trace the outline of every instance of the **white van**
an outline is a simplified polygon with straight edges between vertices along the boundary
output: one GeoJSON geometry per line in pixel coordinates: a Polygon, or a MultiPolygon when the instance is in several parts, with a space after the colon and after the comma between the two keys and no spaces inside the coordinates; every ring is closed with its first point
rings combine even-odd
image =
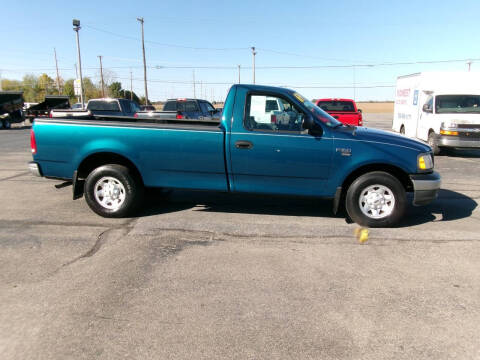
{"type": "Polygon", "coordinates": [[[452,147],[459,148],[480,148],[480,73],[468,72],[425,72],[397,77],[396,94],[394,108],[393,130],[412,137],[428,142],[436,155],[444,148],[452,147]]]}

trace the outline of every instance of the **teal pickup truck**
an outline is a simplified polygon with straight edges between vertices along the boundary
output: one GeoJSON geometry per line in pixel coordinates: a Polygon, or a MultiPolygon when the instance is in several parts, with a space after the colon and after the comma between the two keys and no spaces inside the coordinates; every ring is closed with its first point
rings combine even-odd
{"type": "Polygon", "coordinates": [[[86,120],[53,118],[36,120],[31,132],[31,144],[33,160],[28,166],[34,175],[72,181],[74,199],[84,195],[88,204],[93,211],[104,217],[122,217],[132,215],[141,205],[145,188],[192,189],[238,193],[255,193],[332,198],[334,212],[344,205],[348,216],[358,224],[374,227],[384,227],[396,225],[405,213],[407,202],[406,192],[413,192],[413,205],[424,205],[435,199],[440,185],[440,176],[433,170],[434,162],[431,148],[424,143],[385,131],[344,125],[296,92],[288,89],[253,85],[233,85],[226,99],[220,123],[186,123],[174,118],[169,121],[156,122],[133,118],[129,121],[92,119],[86,120]],[[273,102],[282,104],[281,111],[271,111],[273,102]]]}

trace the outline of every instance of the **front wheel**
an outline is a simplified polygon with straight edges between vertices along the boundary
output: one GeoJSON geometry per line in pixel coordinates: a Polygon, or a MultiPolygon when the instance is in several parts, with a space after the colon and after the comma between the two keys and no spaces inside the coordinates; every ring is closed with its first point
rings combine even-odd
{"type": "Polygon", "coordinates": [[[431,131],[428,136],[428,143],[430,147],[431,147],[434,154],[434,155],[438,155],[441,153],[442,149],[442,148],[438,146],[438,143],[435,132],[431,131]]]}
{"type": "Polygon", "coordinates": [[[139,179],[125,166],[114,164],[109,164],[97,168],[90,173],[85,182],[85,194],[86,202],[93,211],[99,215],[105,217],[124,217],[132,214],[138,209],[142,202],[144,190],[143,185],[139,179]]]}
{"type": "Polygon", "coordinates": [[[404,188],[398,179],[386,172],[377,171],[365,174],[356,179],[350,186],[347,192],[346,199],[346,210],[351,219],[360,225],[371,227],[389,227],[397,224],[404,214],[406,207],[406,194],[404,188]]]}

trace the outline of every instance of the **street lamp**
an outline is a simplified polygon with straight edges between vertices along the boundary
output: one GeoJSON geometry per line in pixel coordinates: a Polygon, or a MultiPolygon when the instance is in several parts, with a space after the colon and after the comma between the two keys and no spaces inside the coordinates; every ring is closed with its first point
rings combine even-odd
{"type": "Polygon", "coordinates": [[[80,82],[80,95],[82,107],[82,108],[86,107],[84,106],[83,85],[82,73],[81,58],[80,52],[79,33],[80,28],[81,30],[80,24],[80,20],[76,19],[73,19],[72,23],[73,25],[73,29],[76,33],[76,38],[78,57],[79,70],[80,82]]]}

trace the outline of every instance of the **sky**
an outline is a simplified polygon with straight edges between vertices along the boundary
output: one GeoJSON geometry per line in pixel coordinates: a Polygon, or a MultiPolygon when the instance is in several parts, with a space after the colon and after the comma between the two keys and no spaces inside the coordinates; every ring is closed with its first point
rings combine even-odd
{"type": "Polygon", "coordinates": [[[57,53],[60,76],[64,79],[74,78],[77,51],[72,19],[81,20],[80,41],[83,75],[99,81],[99,55],[103,56],[103,66],[107,77],[121,82],[124,88],[130,89],[130,71],[133,78],[133,89],[138,96],[144,95],[141,29],[137,17],[144,17],[146,56],[149,100],[194,96],[193,76],[196,97],[223,102],[230,86],[238,81],[238,64],[241,83],[253,83],[251,46],[256,46],[256,84],[292,87],[308,98],[337,97],[354,98],[358,101],[393,100],[397,76],[423,71],[467,71],[466,59],[478,59],[471,64],[472,71],[480,71],[480,53],[477,38],[479,26],[480,1],[409,1],[352,1],[348,0],[326,1],[245,0],[239,1],[165,1],[23,1],[6,1],[2,6],[2,20],[0,24],[0,71],[2,78],[21,79],[24,75],[46,73],[55,78],[54,47],[57,53]],[[417,62],[460,60],[456,62],[420,63],[417,62]],[[384,64],[401,62],[417,64],[384,64]]]}

